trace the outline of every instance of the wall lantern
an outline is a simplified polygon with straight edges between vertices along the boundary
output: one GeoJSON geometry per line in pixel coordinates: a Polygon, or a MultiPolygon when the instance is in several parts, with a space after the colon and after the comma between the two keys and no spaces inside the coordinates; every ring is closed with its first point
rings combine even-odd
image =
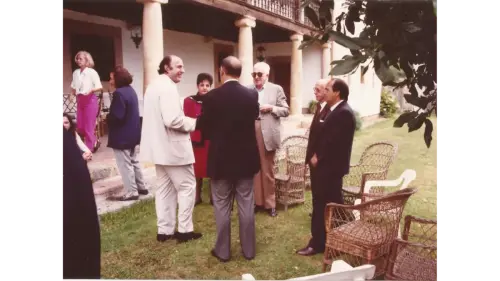
{"type": "Polygon", "coordinates": [[[135,44],[136,48],[138,49],[141,43],[142,39],[142,29],[141,25],[135,25],[130,27],[131,34],[131,38],[135,44]]]}
{"type": "Polygon", "coordinates": [[[265,61],[265,53],[266,49],[262,46],[259,46],[257,49],[258,53],[257,54],[257,59],[260,63],[261,62],[265,61]]]}

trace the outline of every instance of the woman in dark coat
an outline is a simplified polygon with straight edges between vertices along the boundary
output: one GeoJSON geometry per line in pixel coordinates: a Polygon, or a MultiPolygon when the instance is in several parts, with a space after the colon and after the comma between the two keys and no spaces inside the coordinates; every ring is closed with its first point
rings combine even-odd
{"type": "MultiPolygon", "coordinates": [[[[195,159],[194,169],[197,182],[195,205],[196,205],[202,202],[201,197],[201,189],[203,184],[203,180],[206,176],[206,172],[207,160],[209,141],[204,138],[203,134],[199,129],[191,133],[191,138],[195,159]]],[[[184,103],[184,114],[189,117],[196,118],[201,114],[203,98],[210,89],[213,83],[213,78],[210,74],[204,73],[200,73],[197,78],[197,82],[198,94],[185,98],[184,103]]],[[[211,204],[212,200],[210,200],[211,204]]]]}
{"type": "Polygon", "coordinates": [[[91,179],[87,165],[81,154],[74,135],[66,129],[63,129],[63,279],[100,279],[100,231],[96,205],[94,197],[91,179]]]}

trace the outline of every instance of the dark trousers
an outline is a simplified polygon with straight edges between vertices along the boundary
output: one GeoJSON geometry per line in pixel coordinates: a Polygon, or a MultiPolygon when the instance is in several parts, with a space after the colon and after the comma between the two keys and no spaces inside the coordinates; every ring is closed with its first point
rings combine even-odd
{"type": "Polygon", "coordinates": [[[313,209],[311,223],[311,233],[312,237],[309,242],[308,246],[313,248],[316,252],[324,252],[326,240],[325,221],[325,217],[324,213],[326,205],[329,203],[338,203],[343,204],[342,189],[342,180],[343,176],[338,176],[334,175],[330,172],[318,170],[318,168],[310,168],[313,209]]]}

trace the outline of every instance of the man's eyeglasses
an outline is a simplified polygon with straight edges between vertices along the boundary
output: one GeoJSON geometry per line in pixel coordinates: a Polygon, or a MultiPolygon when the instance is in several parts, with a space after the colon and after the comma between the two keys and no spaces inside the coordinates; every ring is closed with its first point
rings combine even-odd
{"type": "Polygon", "coordinates": [[[254,72],[251,74],[254,79],[256,76],[260,78],[264,75],[262,72],[254,72]]]}

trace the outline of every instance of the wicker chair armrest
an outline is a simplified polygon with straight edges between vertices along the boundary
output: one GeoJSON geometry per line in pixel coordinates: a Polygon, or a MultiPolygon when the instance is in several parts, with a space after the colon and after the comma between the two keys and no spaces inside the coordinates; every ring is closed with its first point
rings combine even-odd
{"type": "MultiPolygon", "coordinates": [[[[325,208],[324,219],[325,217],[325,228],[327,233],[331,230],[333,229],[333,225],[334,217],[341,217],[346,214],[351,213],[352,215],[352,211],[360,210],[360,209],[364,207],[365,206],[361,204],[359,205],[346,205],[335,203],[328,203],[325,208]],[[339,213],[335,213],[335,210],[339,210],[340,208],[340,215],[339,213]]],[[[353,214],[353,216],[353,221],[355,218],[353,214]]]]}
{"type": "Polygon", "coordinates": [[[410,215],[407,215],[405,218],[405,226],[408,222],[408,224],[412,222],[417,222],[421,224],[432,224],[436,225],[437,224],[437,220],[429,219],[422,218],[410,215]]]}
{"type": "Polygon", "coordinates": [[[433,250],[437,250],[437,246],[433,245],[427,245],[420,243],[412,242],[404,240],[400,238],[396,238],[392,247],[396,247],[399,245],[408,246],[412,246],[424,249],[433,250]]]}

